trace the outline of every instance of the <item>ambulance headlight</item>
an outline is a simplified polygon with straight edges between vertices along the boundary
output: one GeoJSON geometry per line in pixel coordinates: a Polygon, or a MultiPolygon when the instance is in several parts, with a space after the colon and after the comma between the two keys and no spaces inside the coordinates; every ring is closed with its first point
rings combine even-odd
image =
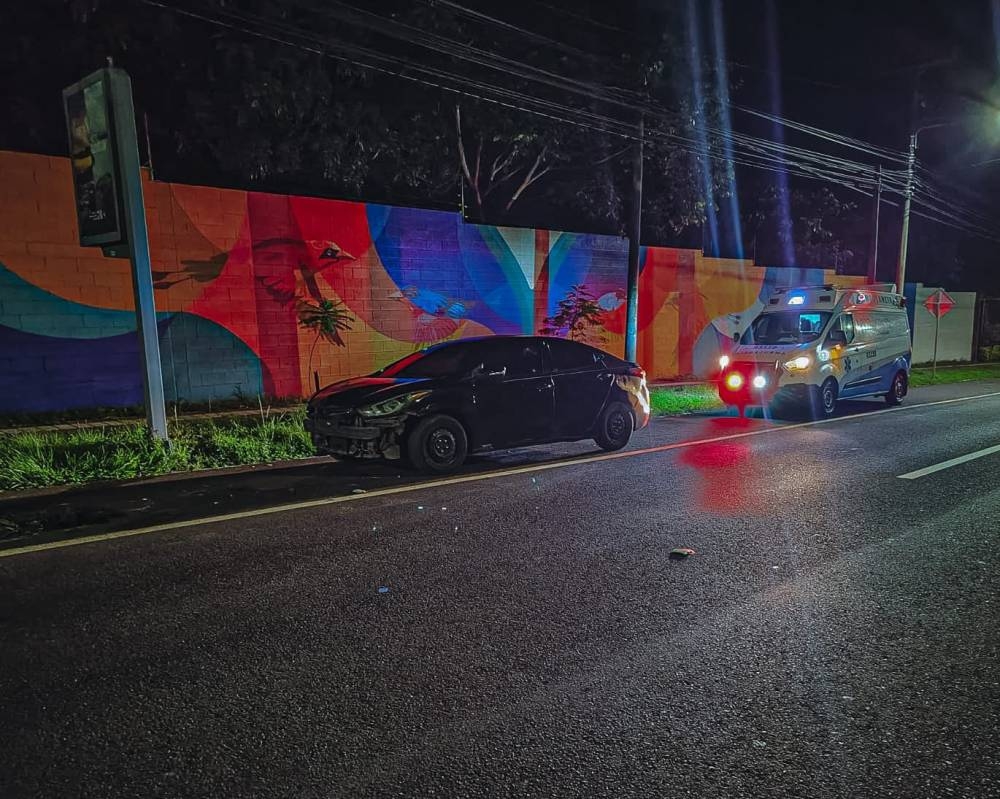
{"type": "Polygon", "coordinates": [[[722,355],[718,360],[719,368],[724,370],[728,366],[730,362],[730,357],[727,355],[722,355]]]}
{"type": "Polygon", "coordinates": [[[738,390],[742,387],[744,380],[741,374],[735,372],[728,375],[725,380],[725,384],[729,389],[734,391],[738,390]]]}
{"type": "Polygon", "coordinates": [[[784,363],[785,369],[791,371],[802,371],[808,369],[812,362],[810,357],[806,356],[800,356],[784,363]]]}
{"type": "Polygon", "coordinates": [[[757,389],[763,389],[767,383],[767,379],[762,375],[756,375],[752,380],[752,386],[757,389]]]}

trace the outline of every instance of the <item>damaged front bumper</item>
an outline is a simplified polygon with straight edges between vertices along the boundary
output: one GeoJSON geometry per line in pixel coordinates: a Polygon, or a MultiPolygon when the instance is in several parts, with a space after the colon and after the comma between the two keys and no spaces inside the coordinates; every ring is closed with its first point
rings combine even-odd
{"type": "Polygon", "coordinates": [[[323,416],[309,409],[305,422],[305,429],[310,433],[317,453],[358,459],[381,458],[396,460],[401,457],[401,443],[408,415],[388,418],[366,419],[355,413],[351,412],[323,416]]]}

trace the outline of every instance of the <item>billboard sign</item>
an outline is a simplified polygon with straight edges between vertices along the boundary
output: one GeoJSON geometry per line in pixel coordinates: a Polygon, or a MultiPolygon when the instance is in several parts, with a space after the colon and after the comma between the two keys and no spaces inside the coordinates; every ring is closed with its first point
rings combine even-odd
{"type": "Polygon", "coordinates": [[[70,155],[78,219],[80,244],[85,247],[122,243],[126,238],[121,202],[121,185],[119,180],[112,112],[111,84],[107,70],[101,70],[63,90],[63,101],[69,139],[70,155]]]}

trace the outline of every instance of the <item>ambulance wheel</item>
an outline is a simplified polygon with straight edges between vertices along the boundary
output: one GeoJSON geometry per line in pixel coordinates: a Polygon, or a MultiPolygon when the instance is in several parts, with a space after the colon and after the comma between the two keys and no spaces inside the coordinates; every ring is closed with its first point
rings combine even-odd
{"type": "Polygon", "coordinates": [[[889,392],[884,396],[888,405],[893,406],[899,405],[903,398],[906,396],[908,388],[908,381],[905,371],[900,371],[894,376],[889,392]]]}
{"type": "Polygon", "coordinates": [[[819,415],[825,418],[831,417],[834,413],[836,409],[838,393],[837,383],[833,378],[829,378],[815,391],[814,398],[814,405],[819,415]]]}

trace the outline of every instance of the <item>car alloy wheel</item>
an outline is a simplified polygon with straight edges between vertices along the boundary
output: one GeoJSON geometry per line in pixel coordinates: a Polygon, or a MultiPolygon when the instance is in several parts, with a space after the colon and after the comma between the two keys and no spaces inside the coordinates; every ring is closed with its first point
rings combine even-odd
{"type": "Polygon", "coordinates": [[[823,415],[829,417],[835,412],[837,401],[837,388],[835,383],[832,379],[828,379],[822,386],[820,390],[820,394],[821,408],[823,415]]]}
{"type": "Polygon", "coordinates": [[[890,405],[898,405],[906,395],[907,391],[907,378],[904,372],[900,371],[894,377],[889,393],[886,394],[886,402],[890,405]]]}
{"type": "Polygon", "coordinates": [[[441,464],[449,464],[454,460],[457,447],[457,443],[454,434],[446,428],[440,428],[430,432],[425,449],[428,459],[441,464]]]}
{"type": "Polygon", "coordinates": [[[416,469],[436,473],[446,473],[458,469],[465,461],[469,446],[467,435],[463,426],[456,418],[446,414],[437,414],[419,421],[407,434],[404,449],[407,458],[416,469]]]}
{"type": "Polygon", "coordinates": [[[627,414],[619,410],[610,416],[607,421],[606,431],[609,439],[614,440],[619,440],[626,431],[627,427],[627,414]]]}
{"type": "Polygon", "coordinates": [[[621,449],[627,445],[634,429],[634,420],[631,410],[624,402],[613,402],[603,411],[599,424],[599,433],[594,440],[602,449],[613,451],[621,449]]]}

